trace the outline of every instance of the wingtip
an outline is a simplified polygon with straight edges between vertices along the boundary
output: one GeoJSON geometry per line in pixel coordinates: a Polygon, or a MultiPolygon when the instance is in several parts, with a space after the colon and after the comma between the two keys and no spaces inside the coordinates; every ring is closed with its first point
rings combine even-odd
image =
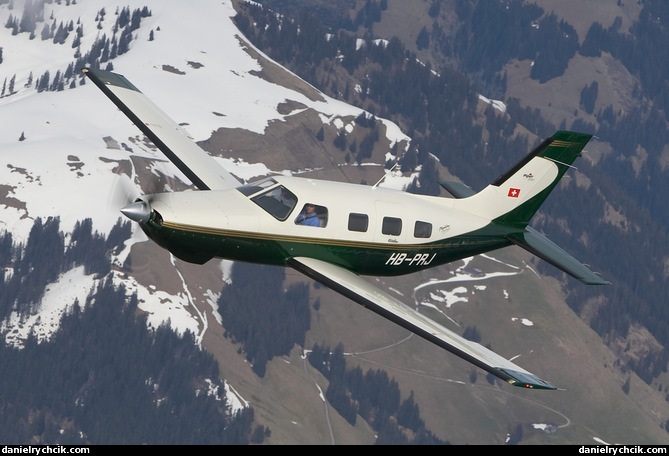
{"type": "Polygon", "coordinates": [[[600,277],[598,273],[593,273],[595,274],[595,278],[591,277],[587,277],[581,278],[582,282],[588,285],[610,285],[613,283],[600,277]]]}
{"type": "Polygon", "coordinates": [[[507,378],[507,382],[514,386],[529,389],[556,390],[559,388],[533,374],[505,368],[503,369],[499,369],[507,378]]]}

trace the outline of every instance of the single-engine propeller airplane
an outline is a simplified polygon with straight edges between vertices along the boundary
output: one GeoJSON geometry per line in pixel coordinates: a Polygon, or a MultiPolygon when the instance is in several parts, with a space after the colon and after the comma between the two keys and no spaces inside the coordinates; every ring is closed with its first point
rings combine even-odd
{"type": "Polygon", "coordinates": [[[592,135],[569,131],[557,131],[507,172],[479,192],[456,182],[443,182],[442,186],[456,198],[419,195],[395,189],[282,175],[263,178],[253,182],[241,182],[187,136],[186,132],[122,75],[87,67],[85,74],[157,147],[197,187],[195,191],[157,193],[140,196],[120,211],[137,223],[150,239],[184,261],[201,264],[215,258],[291,267],[316,281],[515,386],[538,389],[558,389],[553,385],[479,344],[458,335],[372,284],[361,276],[394,276],[411,273],[512,245],[520,246],[586,284],[605,284],[609,283],[528,224],[541,205],[590,140],[592,135]]]}

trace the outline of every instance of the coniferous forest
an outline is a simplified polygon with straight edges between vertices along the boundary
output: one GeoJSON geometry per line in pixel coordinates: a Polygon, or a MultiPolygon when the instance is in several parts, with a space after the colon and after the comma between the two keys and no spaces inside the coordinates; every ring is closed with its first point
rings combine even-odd
{"type": "Polygon", "coordinates": [[[244,263],[235,263],[232,268],[231,281],[233,285],[224,288],[218,301],[218,306],[227,335],[234,341],[242,345],[246,358],[252,365],[253,370],[260,378],[265,375],[267,362],[277,356],[288,355],[295,344],[304,347],[306,333],[310,328],[309,289],[305,283],[293,285],[284,293],[283,288],[285,272],[283,267],[262,266],[244,263]],[[261,277],[263,287],[257,286],[261,277]]]}
{"type": "Polygon", "coordinates": [[[253,409],[248,407],[232,414],[215,359],[196,344],[193,334],[178,335],[167,325],[154,330],[148,328],[144,314],[137,308],[137,297],[111,282],[111,253],[130,237],[130,222],[119,222],[106,237],[93,231],[90,218],[78,223],[67,246],[56,217],[44,221],[36,219],[25,245],[15,245],[9,232],[0,236],[0,256],[13,273],[0,275],[0,311],[4,319],[14,312],[20,318],[36,311],[47,286],[68,270],[81,266],[86,274],[98,279],[97,285],[84,302],[72,302],[57,331],[47,340],[32,333],[21,345],[0,344],[0,441],[9,444],[238,444],[261,443],[268,430],[254,425],[253,409]]]}
{"type": "Polygon", "coordinates": [[[319,346],[317,343],[309,354],[309,362],[327,378],[329,383],[325,394],[327,399],[332,405],[351,425],[355,425],[358,416],[367,421],[377,434],[377,445],[403,445],[408,444],[425,445],[450,444],[438,438],[427,428],[420,416],[420,409],[413,399],[413,392],[402,402],[398,383],[388,375],[386,371],[380,369],[363,372],[360,367],[347,369],[342,343],[335,348],[319,346]]]}

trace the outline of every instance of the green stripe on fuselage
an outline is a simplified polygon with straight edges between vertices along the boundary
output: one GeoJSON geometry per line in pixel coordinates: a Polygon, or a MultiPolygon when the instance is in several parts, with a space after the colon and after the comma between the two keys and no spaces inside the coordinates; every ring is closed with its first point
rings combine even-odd
{"type": "Polygon", "coordinates": [[[415,272],[511,245],[509,241],[493,231],[493,226],[461,236],[419,244],[384,244],[333,239],[274,235],[215,229],[166,223],[160,225],[150,222],[142,226],[146,234],[159,245],[185,261],[202,264],[214,258],[284,266],[290,257],[312,257],[335,264],[363,275],[392,276],[415,272]]]}

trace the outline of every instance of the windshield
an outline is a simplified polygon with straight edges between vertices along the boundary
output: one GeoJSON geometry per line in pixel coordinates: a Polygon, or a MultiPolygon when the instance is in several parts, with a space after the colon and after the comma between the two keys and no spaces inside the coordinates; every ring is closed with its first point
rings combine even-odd
{"type": "Polygon", "coordinates": [[[237,187],[240,192],[247,196],[253,195],[261,191],[261,190],[269,188],[277,184],[277,182],[272,178],[266,178],[247,184],[237,187]]]}
{"type": "Polygon", "coordinates": [[[279,185],[269,190],[252,197],[251,199],[258,205],[277,219],[282,221],[287,218],[294,208],[297,202],[297,197],[285,187],[281,185],[279,185]]]}

